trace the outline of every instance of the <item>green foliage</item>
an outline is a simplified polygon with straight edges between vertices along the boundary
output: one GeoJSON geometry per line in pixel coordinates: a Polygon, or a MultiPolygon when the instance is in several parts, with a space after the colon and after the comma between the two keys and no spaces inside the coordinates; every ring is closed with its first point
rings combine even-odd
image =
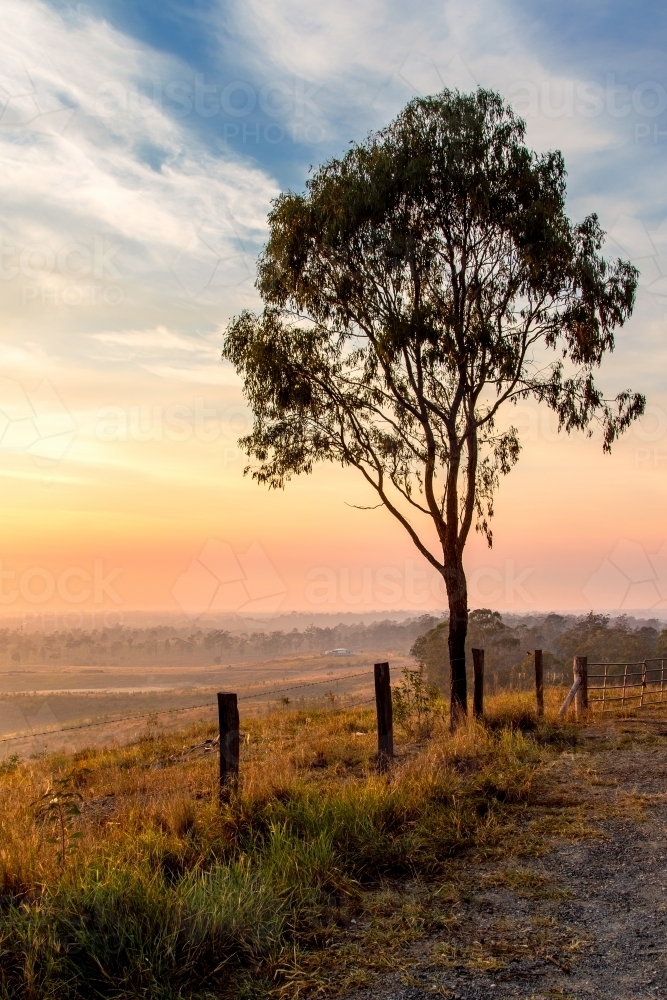
{"type": "Polygon", "coordinates": [[[558,639],[558,650],[567,658],[577,655],[586,655],[593,663],[607,660],[618,661],[638,661],[648,657],[659,656],[662,643],[667,635],[664,631],[659,635],[656,628],[649,624],[636,628],[631,628],[626,618],[621,617],[612,624],[608,616],[591,613],[564,632],[558,639]]]}
{"type": "Polygon", "coordinates": [[[84,771],[80,770],[55,779],[46,791],[32,804],[37,822],[55,827],[56,836],[46,841],[59,846],[56,855],[58,863],[64,868],[67,857],[76,852],[76,840],[81,839],[81,833],[72,830],[74,822],[81,814],[79,803],[83,802],[83,797],[76,787],[76,783],[80,781],[84,771]]]}
{"type": "Polygon", "coordinates": [[[632,314],[639,272],[626,260],[607,261],[601,253],[605,235],[594,214],[574,225],[565,212],[565,166],[560,152],[534,153],[525,146],[525,124],[497,94],[480,88],[472,95],[448,91],[411,101],[390,125],[316,170],[302,194],[282,193],[269,216],[270,239],[259,261],[257,286],[265,304],[263,314],[241,313],[226,329],[222,355],[236,367],[254,417],[252,432],[239,442],[255,464],[247,468],[258,481],[279,489],[295,474],[310,473],[319,460],[355,467],[425,558],[443,577],[449,604],[450,711],[455,725],[466,713],[465,644],[469,601],[462,556],[473,524],[491,545],[495,489],[517,461],[521,447],[516,427],[498,428],[499,411],[530,397],[556,411],[559,429],[591,432],[592,423],[600,424],[604,451],[645,409],[644,397],[626,390],[607,400],[594,382],[594,371],[614,345],[614,333],[632,314]]]}
{"type": "Polygon", "coordinates": [[[650,655],[667,659],[667,629],[663,629],[657,638],[656,644],[650,655]]]}
{"type": "Polygon", "coordinates": [[[176,628],[170,625],[136,628],[117,626],[92,630],[76,629],[63,629],[55,633],[29,632],[18,629],[0,629],[0,662],[8,657],[8,651],[15,646],[18,650],[17,657],[23,664],[44,663],[53,658],[65,658],[71,665],[137,665],[144,664],[189,666],[219,661],[223,663],[302,653],[320,653],[329,648],[348,647],[361,651],[386,648],[399,652],[407,652],[414,638],[439,620],[431,615],[421,615],[403,622],[387,620],[368,623],[337,624],[332,627],[309,626],[301,631],[297,629],[244,632],[232,632],[222,629],[203,630],[191,627],[176,628]]]}
{"type": "Polygon", "coordinates": [[[424,667],[421,663],[417,669],[404,668],[402,672],[403,680],[392,689],[393,713],[395,721],[405,729],[409,734],[419,737],[430,734],[435,713],[442,710],[443,706],[438,688],[434,685],[427,684],[424,674],[424,667]]]}
{"type": "MultiPolygon", "coordinates": [[[[486,609],[476,609],[469,614],[466,653],[471,658],[471,648],[481,648],[485,650],[485,668],[488,680],[498,673],[503,673],[520,659],[520,637],[515,630],[504,623],[499,612],[486,609]]],[[[447,689],[448,642],[448,621],[439,624],[421,636],[412,644],[411,653],[424,668],[429,682],[444,693],[447,689]]]]}
{"type": "MultiPolygon", "coordinates": [[[[656,619],[646,622],[622,616],[612,620],[609,616],[593,613],[581,617],[556,615],[518,616],[511,625],[503,621],[499,613],[484,608],[470,612],[466,652],[475,647],[485,649],[485,672],[487,693],[506,688],[522,690],[532,689],[534,684],[534,648],[543,649],[543,666],[546,683],[568,683],[571,677],[572,658],[576,655],[586,655],[590,662],[635,662],[667,656],[667,629],[660,630],[660,622],[656,619]]],[[[446,620],[429,630],[413,642],[411,653],[425,669],[428,680],[443,692],[447,691],[448,630],[446,620]]]]}
{"type": "Polygon", "coordinates": [[[21,760],[19,754],[12,754],[7,758],[0,762],[0,776],[10,774],[20,766],[21,760]]]}
{"type": "Polygon", "coordinates": [[[305,194],[283,193],[269,216],[270,238],[259,263],[257,286],[267,307],[260,316],[245,312],[227,328],[222,355],[240,372],[254,416],[253,431],[240,443],[255,461],[253,476],[275,488],[295,474],[310,472],[319,459],[357,467],[413,541],[466,607],[461,582],[463,549],[472,523],[491,540],[490,521],[499,476],[508,472],[518,457],[520,445],[515,428],[500,432],[495,423],[501,406],[530,396],[554,409],[567,432],[601,422],[605,451],[644,407],[643,397],[624,392],[608,402],[595,385],[592,372],[615,343],[613,333],[632,313],[638,271],[626,261],[607,262],[600,253],[604,235],[594,214],[574,225],[565,214],[565,168],[560,152],[537,154],[525,148],[525,125],[497,94],[481,89],[469,96],[449,91],[412,101],[389,126],[322,166],[308,182],[305,194]],[[441,552],[423,542],[422,528],[434,528],[441,552]]]}

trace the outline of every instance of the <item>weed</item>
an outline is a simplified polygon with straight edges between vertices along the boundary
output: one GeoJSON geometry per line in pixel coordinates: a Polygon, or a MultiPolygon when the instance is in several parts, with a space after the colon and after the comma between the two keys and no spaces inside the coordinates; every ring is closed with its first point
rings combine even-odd
{"type": "Polygon", "coordinates": [[[335,709],[337,705],[338,699],[337,695],[331,690],[325,693],[324,697],[329,706],[331,710],[335,709]]]}
{"type": "Polygon", "coordinates": [[[403,727],[409,735],[419,738],[431,734],[435,712],[444,708],[438,688],[427,684],[424,674],[424,668],[422,664],[416,669],[404,668],[402,672],[403,680],[395,686],[392,695],[394,717],[397,723],[403,727]]]}
{"type": "Polygon", "coordinates": [[[68,857],[76,851],[75,841],[81,839],[82,833],[71,830],[74,820],[82,814],[78,804],[83,801],[82,794],[75,789],[80,780],[81,772],[73,772],[63,777],[57,778],[37,800],[32,803],[37,821],[46,824],[50,824],[56,828],[57,837],[47,839],[47,843],[59,845],[56,857],[59,865],[64,868],[68,857]]]}
{"type": "Polygon", "coordinates": [[[0,762],[0,776],[12,773],[20,766],[21,760],[18,754],[12,754],[11,756],[0,762]]]}

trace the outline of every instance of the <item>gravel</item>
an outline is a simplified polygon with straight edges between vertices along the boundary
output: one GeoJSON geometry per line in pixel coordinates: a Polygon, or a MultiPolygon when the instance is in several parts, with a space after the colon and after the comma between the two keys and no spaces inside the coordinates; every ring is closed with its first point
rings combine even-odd
{"type": "Polygon", "coordinates": [[[547,851],[539,857],[515,858],[484,864],[452,913],[450,925],[439,934],[416,943],[408,952],[409,972],[398,972],[377,981],[373,986],[348,995],[347,1000],[425,1000],[436,996],[472,1000],[521,996],[535,1000],[605,998],[616,1000],[667,1000],[667,721],[656,717],[592,726],[583,732],[584,752],[562,754],[543,790],[545,810],[557,789],[599,834],[578,839],[550,838],[547,851]],[[517,869],[527,888],[517,883],[517,869]]]}

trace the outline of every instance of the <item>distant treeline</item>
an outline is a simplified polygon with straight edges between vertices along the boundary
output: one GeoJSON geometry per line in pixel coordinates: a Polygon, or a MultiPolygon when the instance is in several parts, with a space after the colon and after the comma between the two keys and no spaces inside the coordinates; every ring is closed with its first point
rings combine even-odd
{"type": "Polygon", "coordinates": [[[220,629],[203,630],[165,626],[134,628],[117,627],[88,631],[76,629],[51,633],[23,633],[19,630],[0,629],[0,663],[5,666],[37,664],[115,666],[168,665],[193,666],[261,660],[303,653],[323,653],[329,649],[343,647],[358,651],[382,650],[407,653],[416,638],[430,630],[443,619],[429,615],[424,615],[400,623],[388,620],[367,624],[342,624],[327,628],[312,626],[302,630],[238,633],[220,629]]]}
{"type": "MultiPolygon", "coordinates": [[[[177,628],[165,625],[146,628],[117,627],[87,631],[77,629],[51,633],[23,633],[18,629],[0,629],[0,663],[5,669],[38,664],[97,666],[196,666],[256,661],[299,654],[321,654],[330,649],[342,647],[361,652],[411,653],[425,665],[430,682],[446,691],[448,670],[447,619],[425,614],[399,623],[391,620],[324,627],[310,626],[302,630],[234,632],[222,629],[177,628]]],[[[468,637],[468,658],[472,647],[485,648],[487,684],[492,687],[525,687],[532,683],[532,650],[542,647],[547,681],[553,683],[567,682],[571,675],[572,656],[587,655],[590,661],[639,661],[649,657],[667,657],[667,628],[659,620],[639,621],[624,616],[614,619],[593,613],[587,616],[537,615],[504,620],[498,612],[482,609],[471,612],[468,637]]]]}
{"type": "MultiPolygon", "coordinates": [[[[639,621],[623,616],[611,620],[609,616],[592,613],[586,616],[563,616],[555,614],[526,617],[509,626],[498,612],[480,608],[470,614],[467,648],[468,662],[472,659],[471,648],[485,649],[485,676],[491,690],[509,687],[519,689],[532,686],[534,679],[533,649],[542,649],[547,683],[570,682],[572,660],[575,655],[586,655],[590,662],[632,662],[654,657],[667,657],[667,628],[659,620],[639,621]]],[[[411,650],[416,659],[424,664],[429,681],[445,692],[448,686],[447,621],[442,621],[417,639],[411,650]]]]}

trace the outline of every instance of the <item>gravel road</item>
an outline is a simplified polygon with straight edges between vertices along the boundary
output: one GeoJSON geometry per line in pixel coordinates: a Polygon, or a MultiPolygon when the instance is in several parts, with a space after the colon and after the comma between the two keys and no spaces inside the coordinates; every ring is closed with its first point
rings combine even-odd
{"type": "Polygon", "coordinates": [[[583,732],[583,751],[561,755],[541,793],[543,810],[554,818],[554,803],[561,794],[573,828],[567,840],[545,825],[546,852],[537,857],[516,857],[485,865],[453,911],[450,923],[437,935],[411,947],[409,972],[398,972],[350,996],[346,1000],[424,1000],[438,996],[468,1000],[522,996],[534,1000],[608,998],[615,1000],[667,999],[667,720],[645,718],[590,727],[583,732]],[[597,830],[597,835],[581,835],[586,827],[597,830]]]}

